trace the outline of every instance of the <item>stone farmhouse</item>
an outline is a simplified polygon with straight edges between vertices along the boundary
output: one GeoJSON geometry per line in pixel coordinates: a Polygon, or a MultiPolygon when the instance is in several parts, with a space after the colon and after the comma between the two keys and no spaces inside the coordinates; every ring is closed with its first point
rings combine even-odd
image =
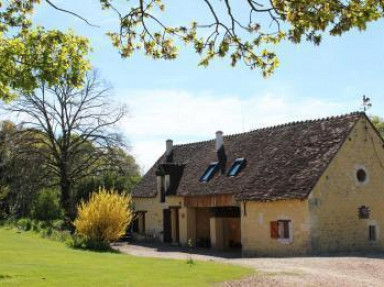
{"type": "Polygon", "coordinates": [[[365,113],[356,112],[346,115],[309,121],[295,122],[233,135],[223,136],[222,131],[216,132],[216,140],[176,145],[169,139],[166,143],[166,151],[146,174],[133,191],[134,210],[137,215],[133,227],[135,237],[140,239],[151,238],[167,243],[186,245],[190,243],[197,246],[222,250],[241,249],[244,256],[284,256],[359,251],[384,250],[384,149],[383,140],[365,113]]]}

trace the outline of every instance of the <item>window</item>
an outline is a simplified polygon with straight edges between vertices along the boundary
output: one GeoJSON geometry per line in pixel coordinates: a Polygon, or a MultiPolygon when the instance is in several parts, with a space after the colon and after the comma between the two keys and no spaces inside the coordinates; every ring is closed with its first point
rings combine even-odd
{"type": "Polygon", "coordinates": [[[228,176],[236,176],[240,171],[243,166],[245,159],[243,158],[237,158],[234,162],[230,168],[228,172],[228,176]]]}
{"type": "Polygon", "coordinates": [[[278,222],[277,220],[278,226],[278,238],[285,239],[289,239],[290,237],[289,222],[291,221],[287,220],[279,220],[278,222]]]}
{"type": "Polygon", "coordinates": [[[164,187],[166,192],[167,194],[167,192],[170,187],[170,179],[171,179],[169,174],[166,174],[164,177],[164,187]]]}
{"type": "Polygon", "coordinates": [[[369,241],[376,241],[377,236],[376,235],[376,226],[374,225],[370,225],[369,228],[369,241]]]}
{"type": "Polygon", "coordinates": [[[361,183],[364,183],[365,182],[367,178],[367,174],[365,170],[361,168],[357,170],[356,175],[357,180],[361,183]]]}
{"type": "Polygon", "coordinates": [[[215,163],[211,163],[202,176],[201,175],[200,181],[203,182],[208,182],[212,177],[217,170],[218,166],[218,162],[213,162],[215,163]]]}
{"type": "Polygon", "coordinates": [[[165,202],[165,190],[166,192],[165,185],[165,176],[161,176],[160,185],[160,202],[163,203],[165,202]]]}
{"type": "Polygon", "coordinates": [[[370,217],[370,211],[369,207],[368,207],[364,205],[363,205],[358,208],[358,215],[359,219],[369,219],[370,217]]]}
{"type": "Polygon", "coordinates": [[[291,233],[290,226],[291,220],[279,220],[277,221],[272,221],[271,224],[271,238],[278,239],[291,239],[291,233]]]}

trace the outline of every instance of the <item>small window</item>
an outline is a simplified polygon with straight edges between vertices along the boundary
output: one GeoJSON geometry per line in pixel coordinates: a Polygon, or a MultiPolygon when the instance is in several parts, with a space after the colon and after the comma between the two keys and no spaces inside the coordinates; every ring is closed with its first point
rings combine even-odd
{"type": "Polygon", "coordinates": [[[288,239],[290,238],[290,234],[289,225],[290,221],[288,220],[279,220],[278,222],[277,220],[278,226],[278,238],[283,239],[288,239]]]}
{"type": "Polygon", "coordinates": [[[356,173],[357,180],[361,183],[364,183],[365,182],[367,178],[367,174],[365,170],[363,169],[358,169],[356,173]]]}
{"type": "Polygon", "coordinates": [[[202,176],[201,175],[200,181],[203,182],[208,182],[212,177],[217,170],[218,166],[218,164],[216,161],[215,163],[211,163],[202,176]]]}
{"type": "Polygon", "coordinates": [[[165,202],[166,191],[165,182],[165,176],[161,176],[160,191],[160,202],[163,203],[165,202]]]}
{"type": "Polygon", "coordinates": [[[245,159],[243,158],[237,158],[234,162],[230,168],[228,172],[228,176],[236,176],[240,171],[243,166],[245,159]]]}
{"type": "Polygon", "coordinates": [[[167,194],[169,187],[170,189],[170,183],[171,185],[170,181],[171,179],[170,174],[169,176],[168,174],[164,176],[164,187],[167,194]]]}
{"type": "Polygon", "coordinates": [[[290,239],[290,220],[279,220],[277,221],[272,221],[271,224],[271,238],[278,239],[290,239]]]}
{"type": "Polygon", "coordinates": [[[376,226],[374,225],[370,225],[369,228],[369,241],[376,241],[377,237],[376,232],[376,226]]]}
{"type": "Polygon", "coordinates": [[[370,208],[364,205],[363,205],[358,208],[358,215],[359,219],[369,219],[370,217],[370,208]]]}

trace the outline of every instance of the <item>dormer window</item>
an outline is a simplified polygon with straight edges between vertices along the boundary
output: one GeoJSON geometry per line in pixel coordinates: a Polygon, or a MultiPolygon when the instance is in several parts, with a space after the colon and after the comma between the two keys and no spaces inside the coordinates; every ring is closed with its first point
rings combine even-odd
{"type": "Polygon", "coordinates": [[[218,162],[213,162],[215,163],[211,163],[202,176],[201,175],[200,181],[203,182],[208,182],[212,177],[217,170],[218,168],[218,162]]]}
{"type": "Polygon", "coordinates": [[[245,159],[243,158],[237,158],[234,162],[230,168],[228,172],[228,176],[232,176],[231,177],[235,176],[239,173],[245,162],[245,159]]]}

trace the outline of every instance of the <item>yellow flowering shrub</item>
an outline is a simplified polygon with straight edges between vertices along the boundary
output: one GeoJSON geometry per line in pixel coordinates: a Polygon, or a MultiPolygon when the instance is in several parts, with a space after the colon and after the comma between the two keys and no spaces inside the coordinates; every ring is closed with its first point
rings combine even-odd
{"type": "Polygon", "coordinates": [[[100,189],[99,192],[91,194],[89,201],[82,201],[78,207],[78,215],[74,223],[77,233],[84,236],[88,241],[109,243],[110,242],[115,241],[125,234],[127,226],[129,225],[132,219],[132,213],[131,206],[132,200],[130,195],[121,195],[112,190],[100,189]]]}

